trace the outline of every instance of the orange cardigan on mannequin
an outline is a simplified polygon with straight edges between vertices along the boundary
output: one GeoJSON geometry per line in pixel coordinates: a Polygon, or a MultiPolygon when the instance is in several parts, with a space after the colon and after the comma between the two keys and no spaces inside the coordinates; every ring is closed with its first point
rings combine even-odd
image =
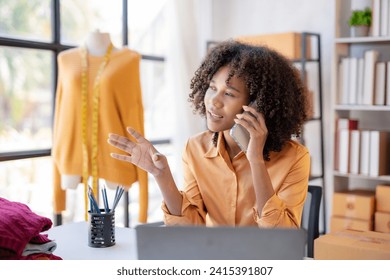
{"type": "MultiPolygon", "coordinates": [[[[147,218],[148,198],[148,177],[146,172],[131,164],[113,159],[109,153],[121,152],[107,143],[108,133],[115,133],[127,136],[126,127],[130,126],[144,135],[144,120],[139,68],[140,60],[140,54],[127,48],[123,48],[112,53],[108,63],[104,70],[100,80],[100,85],[98,123],[98,177],[121,185],[129,186],[138,180],[140,188],[140,203],[139,222],[146,222],[147,218]]],[[[82,60],[82,48],[73,48],[60,53],[58,57],[58,81],[54,122],[52,155],[54,162],[54,210],[56,214],[66,209],[65,192],[61,187],[61,175],[83,175],[82,131],[82,96],[81,92],[82,60]]],[[[88,111],[92,106],[93,84],[99,67],[103,60],[103,56],[96,56],[88,55],[88,111]]],[[[88,134],[89,150],[91,143],[91,126],[90,113],[88,113],[88,134]]],[[[88,172],[91,176],[91,165],[88,172]]]]}

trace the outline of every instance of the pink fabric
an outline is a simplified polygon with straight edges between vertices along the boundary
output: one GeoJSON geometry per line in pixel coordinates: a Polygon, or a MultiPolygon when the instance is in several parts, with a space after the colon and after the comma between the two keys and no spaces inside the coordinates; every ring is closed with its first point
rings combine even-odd
{"type": "Polygon", "coordinates": [[[17,202],[12,202],[0,197],[0,259],[38,259],[42,258],[53,259],[62,259],[51,254],[38,254],[25,257],[21,256],[24,249],[29,242],[37,244],[41,244],[50,241],[46,235],[40,234],[40,232],[50,229],[52,225],[52,221],[48,218],[33,213],[27,205],[17,202]],[[36,256],[38,255],[45,255],[43,256],[36,256]]]}

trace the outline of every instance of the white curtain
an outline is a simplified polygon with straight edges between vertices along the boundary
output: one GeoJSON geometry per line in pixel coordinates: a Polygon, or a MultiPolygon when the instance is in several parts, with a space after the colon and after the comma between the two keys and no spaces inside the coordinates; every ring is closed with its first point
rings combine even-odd
{"type": "Polygon", "coordinates": [[[206,130],[205,119],[193,114],[193,108],[188,100],[191,79],[199,66],[206,52],[206,42],[210,37],[212,27],[211,20],[211,0],[168,0],[168,28],[169,32],[168,39],[168,52],[166,58],[166,75],[167,87],[175,112],[174,135],[173,140],[175,164],[175,178],[179,189],[182,188],[183,178],[181,158],[185,143],[189,137],[202,131],[206,130]]]}

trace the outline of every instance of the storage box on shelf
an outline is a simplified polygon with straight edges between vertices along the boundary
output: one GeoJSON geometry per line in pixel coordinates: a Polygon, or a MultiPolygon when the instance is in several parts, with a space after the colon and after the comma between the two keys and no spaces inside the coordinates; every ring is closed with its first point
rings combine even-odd
{"type": "Polygon", "coordinates": [[[345,230],[324,235],[315,240],[314,251],[314,259],[321,260],[380,260],[378,259],[386,260],[390,260],[390,235],[384,233],[369,231],[364,231],[345,230]]]}
{"type": "Polygon", "coordinates": [[[376,185],[375,192],[364,190],[357,190],[334,193],[330,233],[326,234],[315,240],[314,249],[314,259],[390,259],[390,185],[376,185]]]}
{"type": "Polygon", "coordinates": [[[368,231],[369,230],[374,230],[375,197],[375,193],[371,191],[361,190],[355,190],[351,191],[337,192],[333,194],[333,203],[330,232],[336,232],[343,229],[362,230],[368,231]]]}
{"type": "Polygon", "coordinates": [[[376,188],[376,192],[375,196],[376,200],[375,225],[375,231],[380,232],[386,233],[390,233],[390,185],[378,185],[376,188]]]}
{"type": "MultiPolygon", "coordinates": [[[[240,36],[236,38],[239,41],[251,44],[258,45],[264,45],[279,52],[285,56],[289,59],[294,60],[300,60],[302,57],[302,47],[303,49],[302,38],[303,34],[294,32],[284,32],[286,33],[264,34],[252,35],[240,36]]],[[[305,50],[305,59],[309,59],[312,57],[311,52],[311,41],[309,36],[305,36],[306,43],[305,50]]]]}
{"type": "MultiPolygon", "coordinates": [[[[378,32],[379,36],[371,36],[372,32],[368,37],[350,37],[350,28],[348,24],[348,19],[353,9],[359,1],[348,0],[336,0],[335,28],[334,53],[334,58],[332,70],[332,101],[334,121],[333,120],[334,130],[333,148],[335,152],[333,180],[333,192],[337,192],[358,189],[364,189],[374,191],[378,184],[390,184],[390,141],[388,137],[390,129],[390,61],[390,31],[378,32]],[[343,132],[343,146],[340,148],[340,132],[337,126],[338,119],[358,120],[358,128],[347,132],[343,132]],[[347,155],[340,170],[340,159],[341,155],[347,155]]],[[[373,10],[373,19],[379,15],[373,10]]],[[[360,1],[368,3],[372,5],[371,1],[360,1]]],[[[376,28],[382,28],[375,25],[376,28]]]]}
{"type": "Polygon", "coordinates": [[[331,218],[330,227],[330,231],[331,233],[336,232],[347,229],[350,230],[368,231],[372,231],[374,228],[374,222],[371,218],[371,220],[364,220],[356,219],[345,217],[332,216],[331,218]]]}
{"type": "Polygon", "coordinates": [[[390,185],[378,185],[376,188],[376,194],[375,192],[376,200],[376,211],[385,212],[390,213],[390,185]]]}
{"type": "Polygon", "coordinates": [[[390,213],[379,212],[375,212],[375,231],[378,232],[386,233],[390,233],[390,213]]]}

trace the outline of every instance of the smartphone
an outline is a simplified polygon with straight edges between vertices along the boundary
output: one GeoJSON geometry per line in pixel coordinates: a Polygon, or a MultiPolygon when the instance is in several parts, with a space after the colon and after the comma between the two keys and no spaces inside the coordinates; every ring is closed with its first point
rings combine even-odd
{"type": "MultiPolygon", "coordinates": [[[[239,124],[234,124],[234,125],[230,130],[230,135],[238,145],[242,151],[246,152],[247,150],[250,138],[250,135],[246,128],[239,124]]],[[[254,108],[255,108],[255,102],[253,101],[247,106],[254,108]]],[[[251,114],[252,113],[246,111],[243,113],[247,114],[251,114]]]]}

